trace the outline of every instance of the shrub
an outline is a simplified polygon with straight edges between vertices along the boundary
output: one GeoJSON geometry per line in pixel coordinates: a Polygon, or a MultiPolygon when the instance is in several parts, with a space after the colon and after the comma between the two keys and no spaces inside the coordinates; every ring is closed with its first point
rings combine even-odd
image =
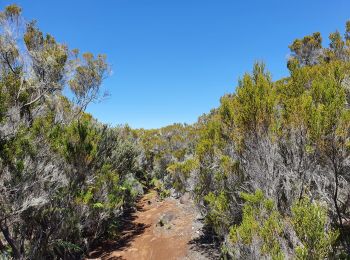
{"type": "Polygon", "coordinates": [[[231,242],[239,247],[242,245],[248,247],[250,251],[256,254],[255,250],[260,251],[262,255],[269,256],[273,259],[285,259],[280,245],[279,238],[282,234],[283,230],[283,222],[279,212],[275,209],[274,202],[271,200],[266,198],[261,190],[257,190],[254,194],[245,193],[241,193],[241,196],[245,202],[243,208],[242,222],[238,225],[231,227],[230,232],[230,236],[231,242]]]}
{"type": "Polygon", "coordinates": [[[303,245],[296,247],[296,255],[298,259],[324,259],[333,251],[332,246],[338,237],[339,231],[331,229],[328,223],[327,210],[318,203],[309,201],[311,200],[305,197],[295,203],[292,207],[292,224],[296,233],[303,245]]]}

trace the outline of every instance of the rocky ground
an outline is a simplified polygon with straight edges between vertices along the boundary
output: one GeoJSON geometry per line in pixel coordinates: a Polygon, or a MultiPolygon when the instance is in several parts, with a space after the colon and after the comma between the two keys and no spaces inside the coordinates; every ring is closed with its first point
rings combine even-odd
{"type": "Polygon", "coordinates": [[[110,241],[100,246],[89,254],[89,259],[107,259],[144,260],[185,259],[190,260],[219,259],[219,254],[218,245],[204,229],[202,221],[192,201],[186,193],[181,199],[168,198],[160,201],[155,191],[151,191],[144,196],[138,203],[136,209],[126,213],[123,222],[124,229],[120,237],[117,241],[110,241]]]}

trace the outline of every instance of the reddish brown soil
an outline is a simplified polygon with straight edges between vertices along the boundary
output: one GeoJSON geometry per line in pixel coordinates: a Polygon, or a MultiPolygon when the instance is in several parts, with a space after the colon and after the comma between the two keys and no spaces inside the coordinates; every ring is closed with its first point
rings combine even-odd
{"type": "Polygon", "coordinates": [[[144,196],[139,202],[137,206],[138,210],[130,214],[129,221],[125,223],[125,226],[120,239],[116,242],[109,245],[105,245],[89,254],[92,259],[104,259],[108,260],[115,259],[136,260],[149,259],[155,260],[174,259],[184,259],[188,254],[191,239],[193,235],[193,224],[195,212],[189,207],[181,204],[176,200],[171,198],[160,201],[157,197],[156,193],[153,191],[144,196]],[[160,224],[160,219],[165,215],[170,216],[170,220],[160,224]]]}

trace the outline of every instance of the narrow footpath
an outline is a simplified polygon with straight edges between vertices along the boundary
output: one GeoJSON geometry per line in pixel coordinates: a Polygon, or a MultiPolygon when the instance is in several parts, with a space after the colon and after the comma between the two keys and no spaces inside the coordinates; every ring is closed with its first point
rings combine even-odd
{"type": "Polygon", "coordinates": [[[135,211],[133,211],[126,215],[123,225],[124,229],[118,241],[112,241],[96,249],[89,254],[89,259],[93,259],[112,260],[116,259],[131,260],[154,260],[177,259],[197,260],[206,259],[218,259],[219,256],[217,248],[217,244],[205,235],[202,230],[203,226],[202,222],[198,220],[198,214],[191,200],[186,195],[178,200],[173,198],[168,198],[164,200],[159,200],[155,191],[151,191],[144,196],[138,203],[135,211]]]}

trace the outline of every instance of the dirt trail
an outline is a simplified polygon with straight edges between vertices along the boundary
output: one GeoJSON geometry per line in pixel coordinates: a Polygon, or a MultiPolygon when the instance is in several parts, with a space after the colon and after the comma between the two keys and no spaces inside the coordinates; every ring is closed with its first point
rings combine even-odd
{"type": "Polygon", "coordinates": [[[110,260],[114,259],[137,260],[191,259],[209,259],[214,257],[211,251],[207,256],[205,248],[200,245],[205,239],[201,242],[201,232],[202,224],[196,220],[196,212],[192,202],[188,199],[182,200],[178,200],[171,198],[160,201],[153,190],[142,198],[138,203],[136,211],[129,214],[125,221],[124,230],[119,240],[102,246],[89,254],[90,259],[97,259],[110,260]]]}

